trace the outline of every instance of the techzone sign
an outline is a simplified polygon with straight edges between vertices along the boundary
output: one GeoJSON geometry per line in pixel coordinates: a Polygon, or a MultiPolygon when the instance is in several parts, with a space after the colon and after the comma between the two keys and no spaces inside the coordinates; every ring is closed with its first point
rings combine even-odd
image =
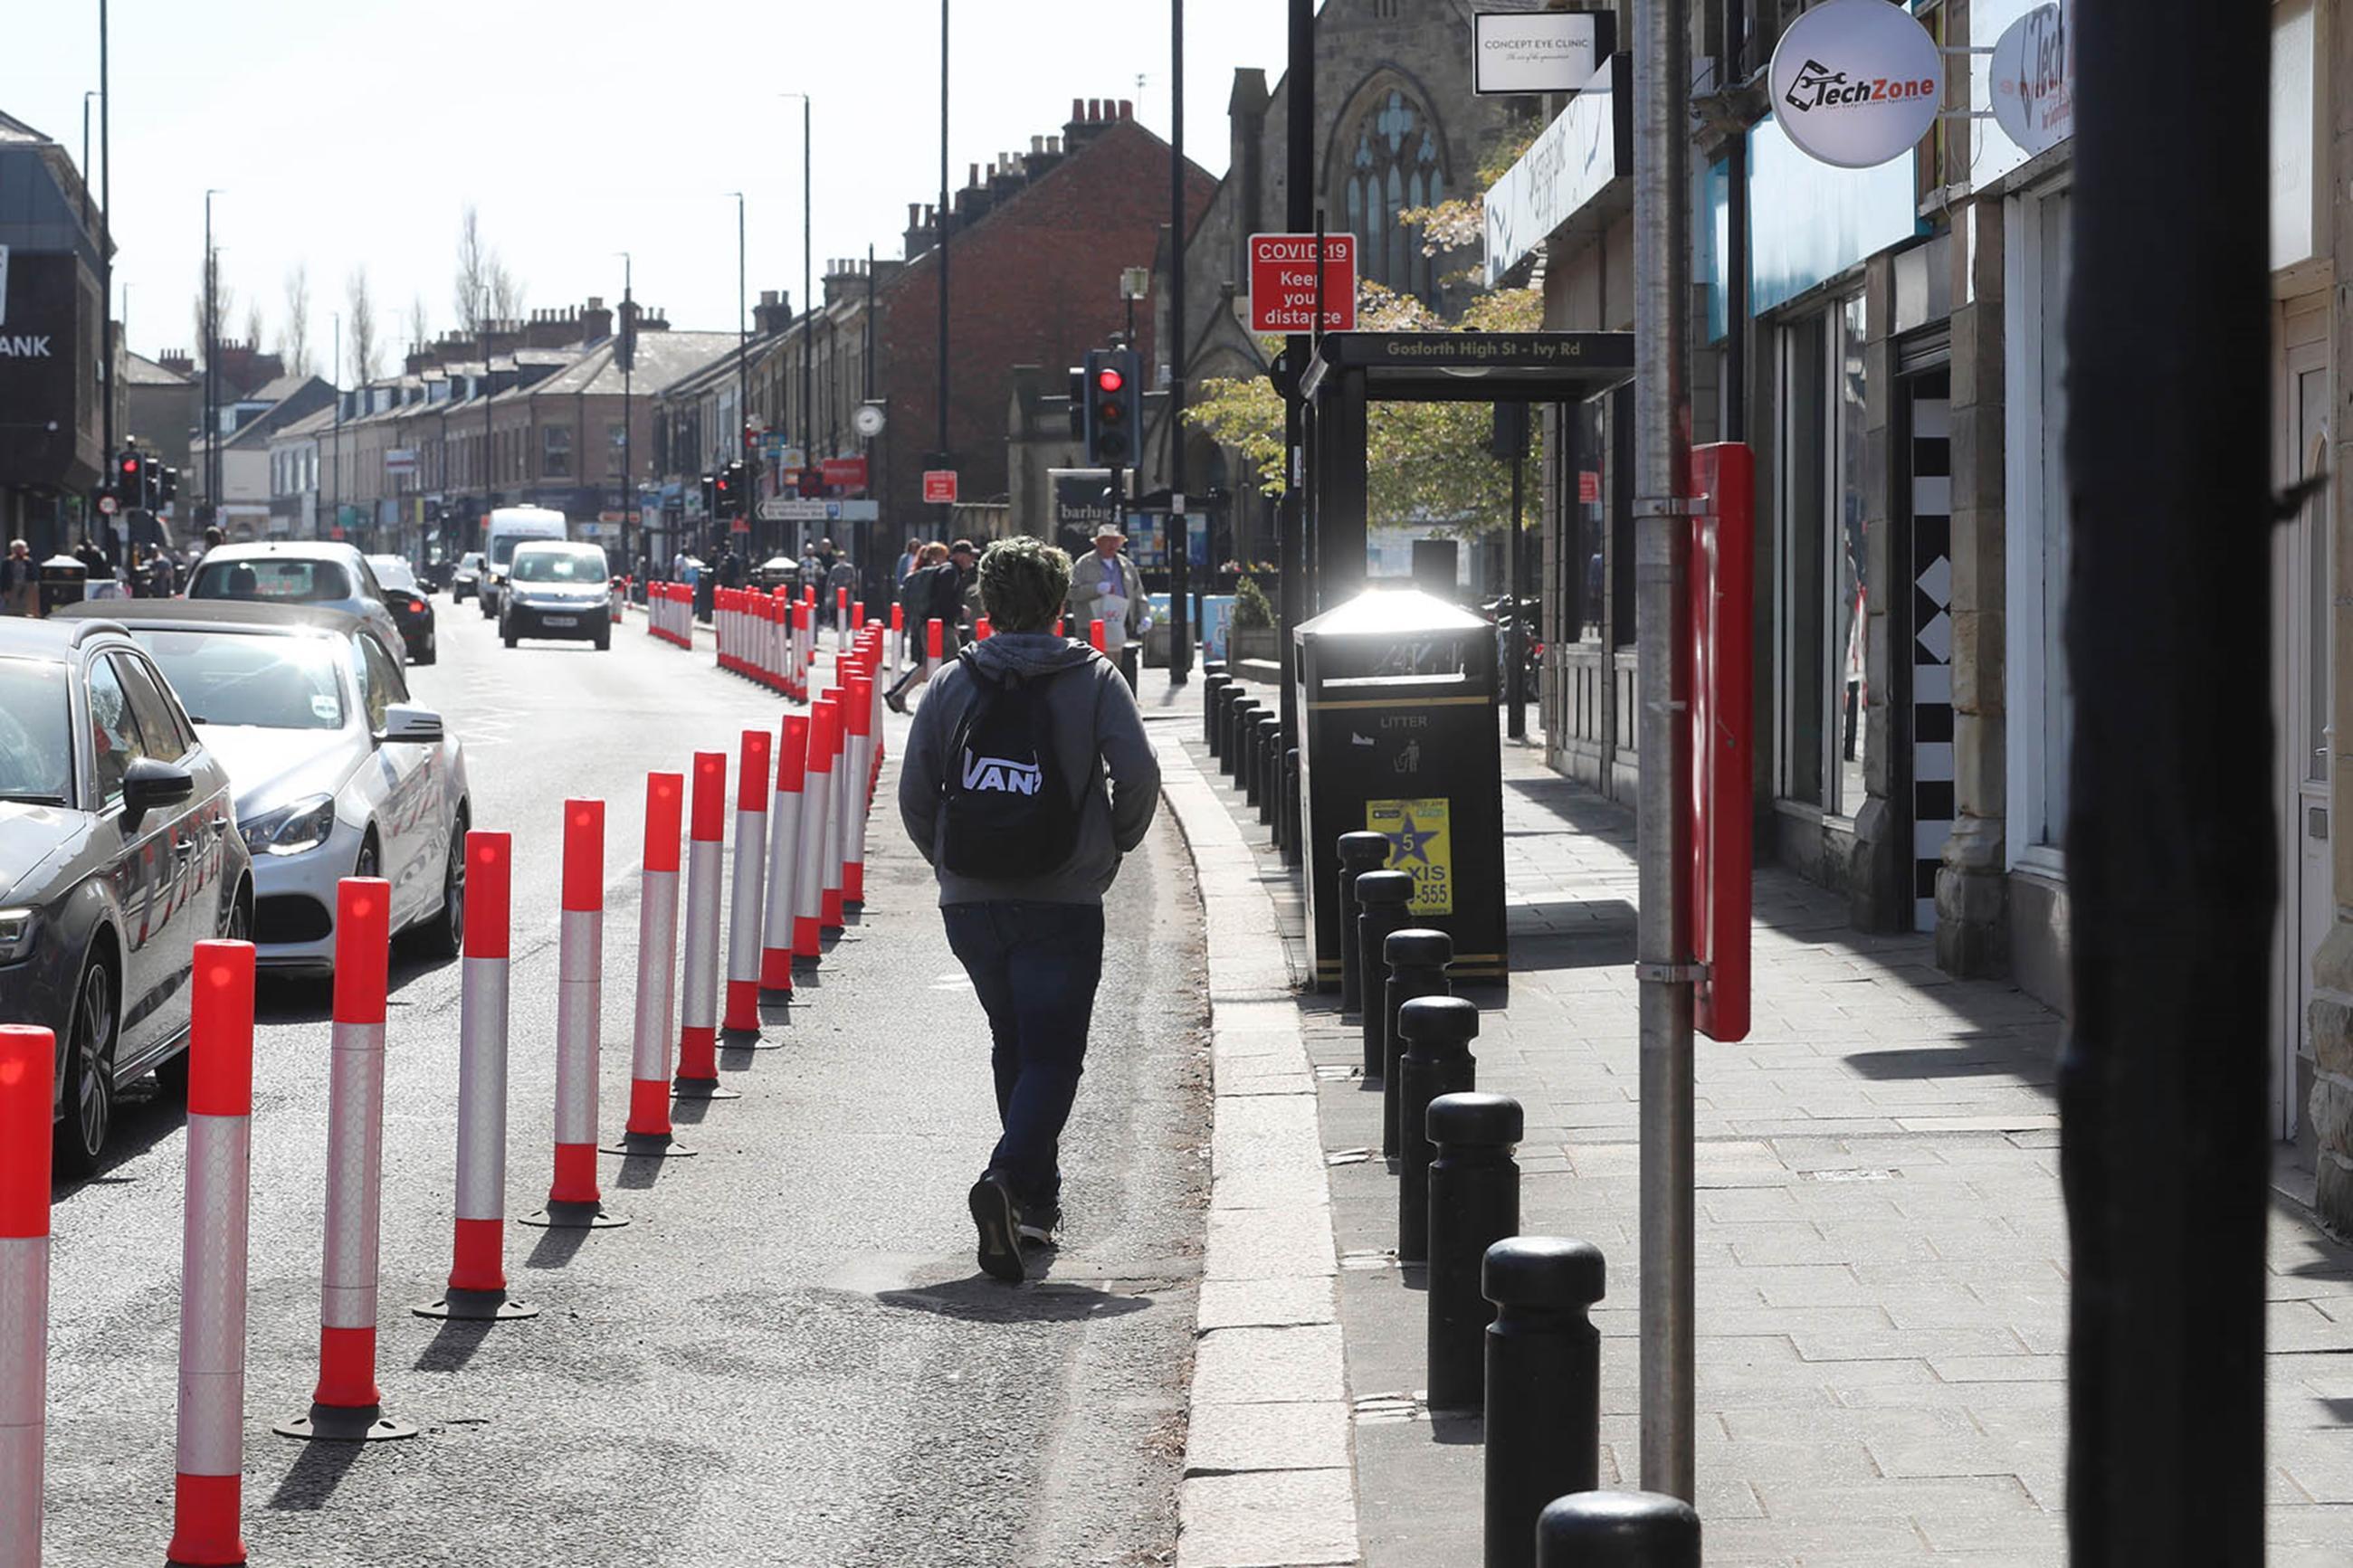
{"type": "Polygon", "coordinates": [[[1914,16],[1886,0],[1828,0],[1807,10],[1782,34],[1770,67],[1770,106],[1779,126],[1799,150],[1819,162],[1844,168],[1877,167],[1910,151],[1934,128],[1942,96],[1942,57],[1932,37],[1914,16]]]}
{"type": "MultiPolygon", "coordinates": [[[[1250,237],[1250,331],[1261,334],[1307,333],[1314,331],[1318,281],[1317,246],[1315,235],[1257,234],[1250,237]]],[[[1356,237],[1349,234],[1327,234],[1324,237],[1322,275],[1324,331],[1348,331],[1356,329],[1356,237]]]]}

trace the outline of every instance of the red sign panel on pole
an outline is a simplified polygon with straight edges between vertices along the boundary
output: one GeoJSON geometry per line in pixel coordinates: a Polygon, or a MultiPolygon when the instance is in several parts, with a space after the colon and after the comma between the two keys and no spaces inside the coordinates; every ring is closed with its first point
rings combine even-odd
{"type": "MultiPolygon", "coordinates": [[[[1314,330],[1319,269],[1315,235],[1260,234],[1250,237],[1250,330],[1261,334],[1304,333],[1314,330]]],[[[1357,262],[1356,236],[1327,233],[1324,237],[1321,274],[1324,331],[1345,331],[1356,330],[1357,262]]]]}
{"type": "Polygon", "coordinates": [[[825,486],[840,490],[863,490],[868,483],[868,462],[863,457],[844,458],[828,458],[821,461],[821,479],[825,486]]]}
{"type": "Polygon", "coordinates": [[[953,504],[958,500],[958,471],[947,469],[925,470],[923,477],[923,500],[925,504],[953,504]]]}
{"type": "Polygon", "coordinates": [[[1693,957],[1704,972],[1696,988],[1695,1027],[1711,1039],[1734,1042],[1746,1037],[1750,1023],[1752,834],[1751,805],[1754,766],[1754,457],[1745,444],[1697,447],[1691,454],[1691,493],[1699,500],[1693,523],[1686,633],[1690,668],[1691,775],[1684,781],[1692,822],[1693,957]]]}

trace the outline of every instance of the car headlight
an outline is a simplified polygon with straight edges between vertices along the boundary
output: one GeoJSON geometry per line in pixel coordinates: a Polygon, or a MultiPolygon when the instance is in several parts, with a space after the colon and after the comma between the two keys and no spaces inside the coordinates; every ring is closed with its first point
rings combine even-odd
{"type": "Polygon", "coordinates": [[[29,955],[35,943],[38,924],[38,911],[30,908],[0,909],[0,963],[16,963],[29,955]]]}
{"type": "Polygon", "coordinates": [[[307,798],[290,806],[266,814],[241,825],[241,832],[250,853],[284,856],[302,853],[320,847],[332,834],[335,822],[335,803],[333,797],[322,795],[307,798]]]}

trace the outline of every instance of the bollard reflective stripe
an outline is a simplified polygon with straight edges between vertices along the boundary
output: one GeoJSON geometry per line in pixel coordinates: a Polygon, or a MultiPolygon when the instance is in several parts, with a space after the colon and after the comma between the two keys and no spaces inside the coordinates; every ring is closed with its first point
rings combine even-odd
{"type": "Polygon", "coordinates": [[[512,841],[505,833],[468,833],[468,913],[461,981],[455,1258],[448,1287],[453,1290],[504,1290],[503,1263],[512,841]]]}
{"type": "Polygon", "coordinates": [[[595,1205],[600,1200],[596,1166],[598,1075],[601,1037],[604,802],[571,799],[565,804],[565,847],[556,1018],[555,1162],[549,1205],[595,1205]]]}
{"type": "Polygon", "coordinates": [[[248,1262],[248,1214],[255,949],[246,942],[198,942],[192,973],[174,1531],[167,1556],[174,1564],[234,1564],[247,1561],[240,1528],[248,1262]]]}
{"type": "Polygon", "coordinates": [[[46,1379],[49,1290],[51,1157],[56,1041],[50,1029],[0,1024],[0,1563],[37,1568],[41,1557],[44,1500],[46,1379]]]}
{"type": "Polygon", "coordinates": [[[734,858],[730,895],[726,1001],[723,1027],[729,1033],[757,1034],[759,1027],[758,997],[764,902],[763,889],[767,851],[768,766],[770,742],[765,729],[742,731],[736,803],[734,858]]]}
{"type": "Polygon", "coordinates": [[[770,816],[770,842],[758,985],[761,993],[788,999],[793,991],[791,970],[795,887],[799,852],[800,821],[807,754],[809,721],[804,715],[787,715],[782,721],[775,773],[775,795],[770,816]]]}
{"type": "Polygon", "coordinates": [[[839,722],[839,705],[829,697],[821,697],[812,704],[800,827],[800,847],[795,881],[793,953],[796,961],[816,962],[820,956],[820,923],[826,872],[823,864],[833,783],[832,753],[837,748],[839,722]]]}
{"type": "Polygon", "coordinates": [[[863,903],[865,843],[871,778],[871,754],[875,682],[858,663],[847,683],[845,712],[849,731],[849,764],[842,775],[847,798],[844,820],[841,895],[844,903],[863,903]]]}
{"type": "Polygon", "coordinates": [[[842,930],[845,921],[842,906],[843,837],[848,799],[853,785],[848,763],[847,694],[838,688],[828,690],[826,700],[834,706],[835,722],[828,734],[828,756],[829,773],[819,847],[819,925],[821,930],[842,930]]]}
{"type": "Polygon", "coordinates": [[[637,995],[633,1019],[631,1097],[624,1132],[638,1137],[664,1140],[673,1134],[670,1110],[671,1032],[675,1012],[674,991],[677,959],[679,876],[685,792],[684,775],[657,772],[648,777],[642,864],[637,995]]]}
{"type": "Polygon", "coordinates": [[[696,752],[693,761],[691,830],[687,872],[687,894],[680,997],[681,1027],[678,1084],[717,1084],[715,1056],[726,757],[721,752],[696,752]]]}
{"type": "Polygon", "coordinates": [[[344,879],[338,884],[329,1091],[325,1232],[322,1247],[320,1373],[309,1415],[276,1426],[280,1435],[335,1441],[413,1436],[416,1427],[381,1419],[376,1363],[383,1103],[391,886],[382,879],[344,879]]]}

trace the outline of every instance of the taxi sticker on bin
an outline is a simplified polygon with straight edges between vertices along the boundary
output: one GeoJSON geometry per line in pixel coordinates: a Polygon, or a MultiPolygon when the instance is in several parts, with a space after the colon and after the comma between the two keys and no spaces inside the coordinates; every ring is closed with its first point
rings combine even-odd
{"type": "Polygon", "coordinates": [[[1409,910],[1417,916],[1450,916],[1453,910],[1449,798],[1440,797],[1367,802],[1366,828],[1385,835],[1392,845],[1387,868],[1409,871],[1415,878],[1416,892],[1409,910]]]}

